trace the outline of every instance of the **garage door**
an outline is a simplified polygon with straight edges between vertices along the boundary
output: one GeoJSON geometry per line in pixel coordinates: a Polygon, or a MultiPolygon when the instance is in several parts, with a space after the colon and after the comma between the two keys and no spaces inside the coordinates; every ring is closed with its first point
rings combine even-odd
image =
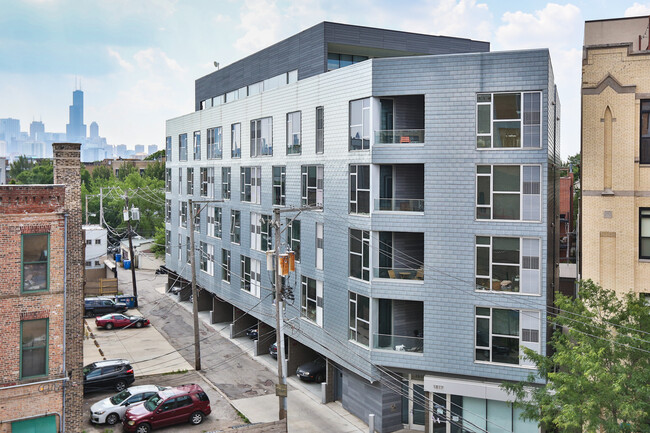
{"type": "Polygon", "coordinates": [[[57,433],[56,418],[55,416],[47,416],[45,417],[35,418],[33,419],[13,422],[11,433],[57,433]]]}

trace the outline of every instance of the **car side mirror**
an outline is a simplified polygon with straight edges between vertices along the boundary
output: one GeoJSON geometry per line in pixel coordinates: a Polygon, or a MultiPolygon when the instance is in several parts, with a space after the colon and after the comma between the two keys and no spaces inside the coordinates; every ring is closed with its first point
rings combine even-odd
{"type": "Polygon", "coordinates": [[[123,404],[125,406],[129,406],[130,405],[130,401],[129,403],[128,401],[123,404]]]}

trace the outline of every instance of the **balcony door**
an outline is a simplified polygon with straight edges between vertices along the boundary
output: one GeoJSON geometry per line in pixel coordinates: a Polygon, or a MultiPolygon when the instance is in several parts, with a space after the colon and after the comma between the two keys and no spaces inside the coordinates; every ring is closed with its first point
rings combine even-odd
{"type": "Polygon", "coordinates": [[[423,376],[409,375],[409,380],[403,380],[402,389],[402,420],[405,428],[416,431],[425,431],[426,404],[426,396],[423,381],[419,379],[423,376]]]}

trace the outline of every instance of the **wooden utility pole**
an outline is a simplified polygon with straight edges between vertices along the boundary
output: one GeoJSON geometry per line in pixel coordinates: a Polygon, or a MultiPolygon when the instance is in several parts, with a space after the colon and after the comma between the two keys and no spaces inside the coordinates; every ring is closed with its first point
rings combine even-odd
{"type": "Polygon", "coordinates": [[[132,241],[132,232],[129,211],[129,206],[128,189],[125,193],[126,219],[127,223],[127,229],[129,244],[129,256],[131,260],[131,271],[132,277],[133,295],[135,299],[134,304],[135,308],[138,308],[138,300],[136,279],[135,268],[135,259],[132,241]]]}

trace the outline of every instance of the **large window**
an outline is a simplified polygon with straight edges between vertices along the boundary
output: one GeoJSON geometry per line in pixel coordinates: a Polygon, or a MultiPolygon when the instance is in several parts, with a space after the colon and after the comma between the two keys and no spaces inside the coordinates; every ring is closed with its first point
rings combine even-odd
{"type": "Polygon", "coordinates": [[[541,92],[532,92],[528,93],[511,93],[477,94],[477,148],[539,148],[541,144],[541,92]]]}
{"type": "Polygon", "coordinates": [[[172,160],[172,137],[167,135],[166,140],[166,145],[165,154],[166,162],[171,162],[172,160]]]}
{"type": "Polygon", "coordinates": [[[240,256],[241,262],[241,270],[240,275],[241,289],[248,292],[254,296],[260,298],[261,280],[261,273],[260,275],[261,264],[259,260],[252,259],[249,257],[242,255],[240,256]]]}
{"type": "Polygon", "coordinates": [[[208,235],[213,237],[220,238],[222,237],[222,207],[213,207],[208,209],[208,215],[207,219],[208,235]]]}
{"type": "Polygon", "coordinates": [[[353,64],[367,60],[369,58],[366,56],[354,55],[346,54],[332,53],[328,53],[328,71],[352,65],[353,64]]]}
{"type": "Polygon", "coordinates": [[[207,129],[207,159],[222,159],[222,129],[223,128],[219,127],[207,129]]]}
{"type": "Polygon", "coordinates": [[[179,161],[187,161],[187,133],[184,133],[179,135],[179,161]]]}
{"type": "Polygon", "coordinates": [[[230,241],[236,244],[240,244],[241,232],[241,216],[240,211],[236,210],[231,210],[230,233],[230,241]]]}
{"type": "Polygon", "coordinates": [[[324,153],[324,107],[316,107],[316,137],[315,141],[316,145],[315,147],[316,153],[324,153]]]}
{"type": "Polygon", "coordinates": [[[22,235],[22,292],[31,292],[48,290],[49,286],[49,234],[26,234],[22,235]]]}
{"type": "Polygon", "coordinates": [[[291,251],[295,252],[295,260],[299,262],[301,254],[301,226],[299,220],[292,220],[288,219],[286,224],[287,238],[287,244],[291,251]]]}
{"type": "Polygon", "coordinates": [[[214,186],[214,167],[201,167],[200,170],[200,196],[205,197],[211,198],[213,196],[214,186]]]}
{"type": "Polygon", "coordinates": [[[366,98],[349,102],[349,131],[350,133],[349,150],[362,150],[369,149],[370,145],[370,98],[366,98]]]}
{"type": "Polygon", "coordinates": [[[286,202],[286,166],[273,166],[272,168],[273,172],[272,183],[273,192],[272,203],[274,205],[284,206],[286,202]]]}
{"type": "Polygon", "coordinates": [[[230,283],[231,279],[231,274],[230,270],[231,266],[231,258],[230,251],[226,249],[222,249],[222,261],[221,265],[222,265],[221,277],[223,281],[230,283]]]}
{"type": "Polygon", "coordinates": [[[540,294],[540,240],[535,238],[496,237],[484,236],[476,236],[476,290],[482,290],[508,292],[515,292],[529,294],[540,294]]]}
{"type": "Polygon", "coordinates": [[[186,185],[187,183],[186,190],[187,195],[193,195],[194,193],[194,169],[192,168],[187,168],[186,185]]]}
{"type": "Polygon", "coordinates": [[[250,146],[250,157],[269,155],[269,156],[273,155],[272,130],[272,117],[268,117],[251,121],[250,146]]]}
{"type": "Polygon", "coordinates": [[[172,190],[172,185],[171,187],[172,181],[172,169],[170,168],[166,168],[165,187],[166,192],[171,192],[172,190]]]}
{"type": "Polygon", "coordinates": [[[650,100],[641,100],[640,139],[640,164],[650,164],[650,100]]]}
{"type": "Polygon", "coordinates": [[[261,195],[261,167],[241,167],[240,198],[241,202],[248,202],[258,204],[260,203],[261,195]]]}
{"type": "Polygon", "coordinates": [[[350,190],[349,195],[350,199],[349,206],[349,212],[356,214],[370,214],[370,165],[350,165],[349,170],[349,186],[350,190]]]}
{"type": "Polygon", "coordinates": [[[193,135],[193,159],[196,160],[201,160],[201,132],[199,131],[195,131],[193,135]]]}
{"type": "Polygon", "coordinates": [[[48,334],[49,319],[39,319],[35,320],[21,321],[21,346],[20,375],[21,379],[36,376],[44,376],[48,374],[48,345],[49,341],[48,334]]]}
{"type": "Polygon", "coordinates": [[[476,215],[477,219],[509,220],[540,221],[541,217],[541,191],[540,166],[534,165],[478,165],[477,170],[477,202],[476,215]]]}
{"type": "Polygon", "coordinates": [[[301,154],[301,111],[287,113],[286,135],[287,155],[294,154],[301,154]]]}
{"type": "Polygon", "coordinates": [[[201,223],[201,213],[200,215],[201,208],[201,204],[199,203],[193,203],[192,207],[194,220],[194,231],[200,233],[201,223]]]}
{"type": "Polygon", "coordinates": [[[365,346],[369,346],[370,324],[370,301],[368,297],[351,292],[349,292],[349,339],[365,346]]]}
{"type": "Polygon", "coordinates": [[[369,231],[354,229],[350,229],[349,234],[349,275],[352,277],[367,281],[371,280],[370,279],[370,235],[369,231]]]}
{"type": "Polygon", "coordinates": [[[323,165],[310,165],[308,166],[302,166],[301,171],[301,202],[302,206],[308,206],[323,205],[323,165]]]}
{"type": "Polygon", "coordinates": [[[231,167],[222,167],[222,200],[231,200],[231,167]]]}
{"type": "Polygon", "coordinates": [[[273,250],[272,233],[272,220],[271,216],[252,212],[251,217],[250,231],[251,239],[251,248],[261,251],[266,251],[273,250]]]}
{"type": "Polygon", "coordinates": [[[166,223],[171,223],[171,201],[170,199],[166,199],[165,202],[165,207],[166,223]]]}
{"type": "Polygon", "coordinates": [[[315,265],[316,269],[323,270],[324,242],[324,228],[323,223],[316,223],[316,253],[315,258],[316,262],[315,265]]]}
{"type": "Polygon", "coordinates": [[[179,195],[183,193],[183,179],[182,172],[183,174],[183,169],[184,168],[180,167],[178,169],[178,193],[179,195]]]}
{"type": "Polygon", "coordinates": [[[188,208],[187,207],[188,203],[183,201],[179,203],[179,225],[182,227],[187,227],[188,208]]]}
{"type": "Polygon", "coordinates": [[[639,257],[642,259],[650,259],[650,208],[640,208],[639,219],[639,257]]]}
{"type": "Polygon", "coordinates": [[[476,307],[475,360],[481,362],[489,362],[527,366],[533,366],[531,360],[520,358],[524,351],[519,348],[522,346],[540,352],[540,312],[533,310],[520,310],[496,308],[476,307]]]}
{"type": "Polygon", "coordinates": [[[213,275],[214,269],[214,246],[201,241],[200,244],[200,270],[210,275],[213,275]]]}
{"type": "Polygon", "coordinates": [[[321,326],[322,326],[323,282],[317,280],[303,276],[302,275],[301,288],[301,316],[321,326]]]}
{"type": "Polygon", "coordinates": [[[231,125],[231,158],[241,158],[241,123],[236,123],[231,125]]]}

